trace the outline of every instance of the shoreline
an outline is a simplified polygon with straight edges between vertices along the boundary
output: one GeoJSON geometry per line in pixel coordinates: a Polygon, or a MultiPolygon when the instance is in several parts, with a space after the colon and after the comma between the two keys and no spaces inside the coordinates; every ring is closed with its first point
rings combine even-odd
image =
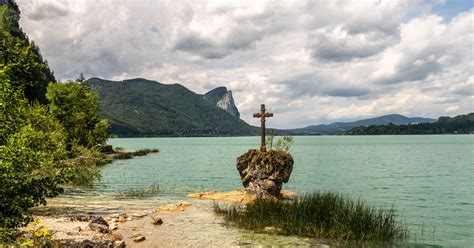
{"type": "Polygon", "coordinates": [[[40,225],[44,225],[50,230],[56,241],[65,245],[70,244],[87,244],[91,243],[97,244],[114,243],[115,247],[120,247],[123,240],[127,247],[171,247],[194,246],[226,246],[259,245],[298,245],[326,247],[325,241],[294,236],[285,236],[244,230],[224,225],[222,218],[214,213],[212,206],[214,200],[234,204],[237,194],[241,199],[237,201],[243,203],[244,191],[238,190],[225,192],[203,192],[188,195],[189,201],[179,201],[173,204],[166,204],[145,210],[129,208],[119,213],[90,215],[88,214],[54,213],[50,211],[42,212],[40,208],[34,210],[41,220],[40,225]],[[91,230],[88,226],[93,216],[103,217],[109,225],[110,233],[102,233],[91,230]],[[217,195],[216,199],[192,198],[196,195],[217,195]],[[157,218],[161,218],[162,224],[157,226],[152,223],[157,218]],[[144,236],[144,241],[134,241],[137,237],[144,236]],[[226,199],[225,195],[232,197],[226,199]],[[45,213],[50,215],[40,215],[45,213]]]}

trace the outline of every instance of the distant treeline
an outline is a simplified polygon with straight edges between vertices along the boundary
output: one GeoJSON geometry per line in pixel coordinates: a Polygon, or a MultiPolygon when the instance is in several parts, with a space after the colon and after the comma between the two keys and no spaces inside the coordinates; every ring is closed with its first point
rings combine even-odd
{"type": "Polygon", "coordinates": [[[438,122],[413,124],[397,125],[390,123],[386,125],[374,125],[357,127],[343,133],[347,135],[398,135],[421,134],[465,134],[474,133],[474,113],[468,113],[470,114],[451,117],[439,117],[438,122]]]}

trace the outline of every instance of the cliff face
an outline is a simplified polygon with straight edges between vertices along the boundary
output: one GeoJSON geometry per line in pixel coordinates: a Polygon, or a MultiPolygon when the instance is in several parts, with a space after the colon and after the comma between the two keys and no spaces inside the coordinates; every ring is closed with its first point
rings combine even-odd
{"type": "Polygon", "coordinates": [[[229,113],[233,116],[237,118],[240,118],[240,114],[236,106],[232,95],[232,91],[228,90],[224,95],[216,104],[216,106],[222,109],[223,109],[229,113]]]}
{"type": "Polygon", "coordinates": [[[214,104],[218,107],[226,111],[233,116],[237,118],[240,118],[240,114],[236,106],[232,95],[232,91],[230,90],[228,91],[226,87],[219,87],[210,91],[204,95],[204,98],[214,104]]]}

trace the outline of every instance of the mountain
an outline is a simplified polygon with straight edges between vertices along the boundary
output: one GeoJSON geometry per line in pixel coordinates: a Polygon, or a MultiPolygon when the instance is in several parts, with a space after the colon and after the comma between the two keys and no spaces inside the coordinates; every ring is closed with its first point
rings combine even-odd
{"type": "Polygon", "coordinates": [[[470,113],[466,115],[460,115],[453,117],[441,117],[435,122],[411,124],[405,124],[397,125],[393,124],[364,126],[353,128],[345,132],[346,135],[402,135],[425,134],[470,134],[474,133],[474,113],[470,113]]]}
{"type": "Polygon", "coordinates": [[[139,78],[121,81],[112,81],[95,78],[91,78],[85,82],[91,89],[98,92],[100,106],[99,117],[108,119],[111,125],[111,132],[121,137],[166,136],[228,136],[251,135],[257,134],[254,128],[243,121],[231,115],[208,100],[204,99],[203,95],[197,94],[178,84],[162,84],[158,82],[139,78]]]}
{"type": "Polygon", "coordinates": [[[219,87],[210,91],[204,95],[204,99],[208,100],[210,102],[220,108],[224,110],[233,116],[239,119],[240,118],[240,114],[236,106],[232,95],[232,91],[227,89],[226,87],[219,87]]]}
{"type": "Polygon", "coordinates": [[[416,117],[410,118],[402,115],[396,114],[392,114],[373,118],[360,120],[352,122],[338,122],[326,125],[325,124],[315,125],[310,126],[296,129],[280,130],[276,132],[281,134],[281,132],[293,135],[307,135],[330,134],[340,134],[353,128],[362,126],[377,125],[385,125],[391,123],[398,125],[414,123],[424,123],[437,121],[435,119],[416,117]]]}

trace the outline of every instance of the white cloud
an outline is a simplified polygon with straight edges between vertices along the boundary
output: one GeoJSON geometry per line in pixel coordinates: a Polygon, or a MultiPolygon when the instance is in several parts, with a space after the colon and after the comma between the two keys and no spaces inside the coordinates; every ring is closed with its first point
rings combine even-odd
{"type": "Polygon", "coordinates": [[[243,119],[252,124],[258,124],[250,115],[259,108],[260,103],[265,103],[276,115],[267,124],[276,127],[293,127],[393,113],[415,116],[437,117],[444,114],[456,115],[473,111],[474,79],[472,71],[474,67],[473,48],[474,41],[473,10],[460,13],[449,22],[431,11],[431,7],[422,1],[244,1],[214,1],[96,0],[18,0],[22,14],[21,24],[24,30],[40,47],[43,54],[59,79],[75,78],[82,71],[86,75],[118,80],[127,78],[142,77],[166,83],[180,83],[201,94],[218,86],[226,86],[232,90],[243,119]]]}

